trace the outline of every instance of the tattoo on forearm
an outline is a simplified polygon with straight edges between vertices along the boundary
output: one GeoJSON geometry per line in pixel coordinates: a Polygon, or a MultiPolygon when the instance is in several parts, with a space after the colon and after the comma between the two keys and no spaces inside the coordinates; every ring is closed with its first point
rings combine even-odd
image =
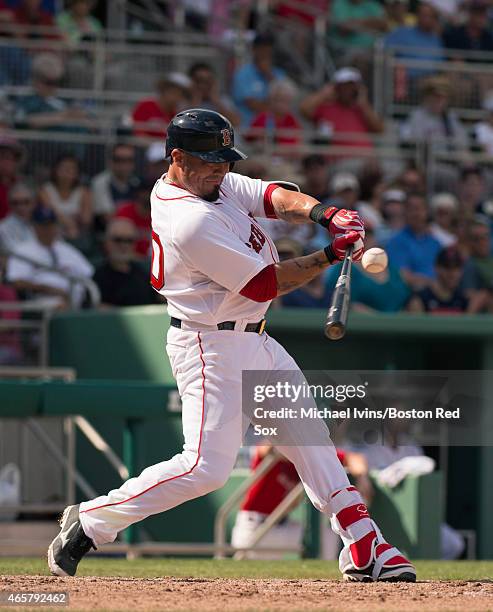
{"type": "Polygon", "coordinates": [[[277,284],[278,296],[302,286],[320,274],[323,270],[329,266],[326,256],[323,252],[318,252],[310,255],[286,261],[276,265],[277,284]]]}

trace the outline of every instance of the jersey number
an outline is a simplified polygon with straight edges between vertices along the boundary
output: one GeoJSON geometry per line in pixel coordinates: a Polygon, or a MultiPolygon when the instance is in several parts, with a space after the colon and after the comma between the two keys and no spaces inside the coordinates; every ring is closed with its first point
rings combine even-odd
{"type": "Polygon", "coordinates": [[[258,254],[262,249],[266,241],[265,236],[259,228],[253,224],[251,224],[251,232],[249,240],[249,243],[245,243],[248,247],[253,249],[258,254]]]}
{"type": "Polygon", "coordinates": [[[158,292],[164,287],[164,251],[159,236],[156,232],[152,231],[152,248],[151,271],[151,284],[158,292]]]}

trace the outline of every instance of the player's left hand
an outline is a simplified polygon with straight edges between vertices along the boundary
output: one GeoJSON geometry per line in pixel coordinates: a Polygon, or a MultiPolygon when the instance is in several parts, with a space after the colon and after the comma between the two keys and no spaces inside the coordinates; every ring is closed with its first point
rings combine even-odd
{"type": "Polygon", "coordinates": [[[341,261],[344,259],[346,252],[350,245],[354,245],[353,248],[352,261],[359,261],[363,255],[364,249],[363,241],[360,236],[359,232],[353,230],[339,235],[333,240],[331,244],[326,250],[326,254],[330,262],[333,263],[338,260],[341,261]]]}

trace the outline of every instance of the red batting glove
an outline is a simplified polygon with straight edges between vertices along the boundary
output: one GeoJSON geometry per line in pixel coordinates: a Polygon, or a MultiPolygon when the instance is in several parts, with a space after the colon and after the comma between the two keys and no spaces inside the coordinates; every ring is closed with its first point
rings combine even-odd
{"type": "Polygon", "coordinates": [[[324,249],[327,257],[330,263],[334,263],[336,261],[341,261],[345,258],[346,251],[350,245],[354,245],[352,257],[353,261],[359,261],[363,255],[364,249],[363,241],[359,232],[352,230],[336,237],[329,246],[324,249]]]}
{"type": "MultiPolygon", "coordinates": [[[[330,234],[335,237],[346,232],[353,231],[357,231],[362,239],[364,238],[364,224],[357,211],[345,209],[339,209],[335,214],[331,213],[328,229],[330,234]]],[[[329,213],[330,209],[328,209],[325,214],[329,213]]]]}

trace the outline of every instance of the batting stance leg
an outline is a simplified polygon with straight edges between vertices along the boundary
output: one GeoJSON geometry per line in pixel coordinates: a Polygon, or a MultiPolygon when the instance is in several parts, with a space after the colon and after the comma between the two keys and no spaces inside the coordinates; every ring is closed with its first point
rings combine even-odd
{"type": "Polygon", "coordinates": [[[224,332],[191,332],[170,328],[167,351],[182,400],[182,415],[184,439],[183,451],[170,459],[146,468],[137,478],[132,478],[108,494],[80,504],[80,520],[85,533],[98,545],[113,541],[119,531],[147,517],[170,509],[186,501],[206,494],[224,485],[234,465],[242,438],[241,379],[233,376],[228,381],[228,369],[238,355],[237,348],[224,341],[224,332]],[[221,333],[223,338],[220,344],[218,337],[221,333]]]}

